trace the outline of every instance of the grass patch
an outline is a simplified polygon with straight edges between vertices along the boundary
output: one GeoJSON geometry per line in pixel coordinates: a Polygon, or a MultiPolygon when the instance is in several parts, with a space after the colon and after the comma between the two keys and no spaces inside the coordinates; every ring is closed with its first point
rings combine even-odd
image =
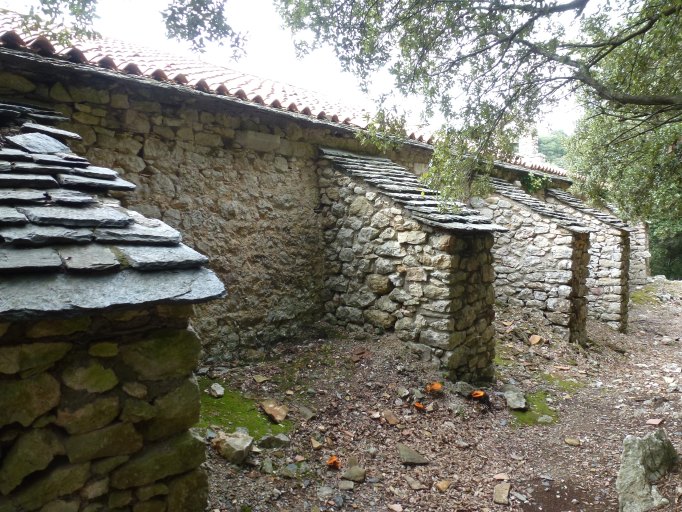
{"type": "Polygon", "coordinates": [[[514,361],[510,359],[508,359],[502,356],[503,355],[496,354],[493,361],[495,365],[495,366],[502,367],[510,367],[514,365],[514,361]]]}
{"type": "Polygon", "coordinates": [[[546,391],[539,391],[526,396],[527,402],[529,407],[527,411],[511,411],[512,417],[512,425],[518,427],[545,424],[537,422],[541,416],[547,416],[552,418],[552,423],[558,422],[558,413],[549,407],[546,401],[548,394],[546,391]]]}
{"type": "Polygon", "coordinates": [[[286,420],[280,424],[272,423],[260,409],[256,401],[247,398],[239,392],[226,389],[223,398],[214,398],[203,391],[210,386],[213,381],[207,378],[202,378],[198,380],[201,393],[201,408],[200,419],[197,428],[205,429],[214,426],[230,431],[240,427],[246,428],[251,436],[258,439],[268,434],[274,434],[285,433],[291,430],[292,426],[291,421],[286,420]]]}
{"type": "Polygon", "coordinates": [[[630,301],[637,305],[649,305],[658,303],[654,293],[656,289],[653,285],[647,285],[639,289],[631,291],[630,296],[630,301]]]}
{"type": "Polygon", "coordinates": [[[542,373],[541,376],[542,380],[551,385],[564,392],[571,394],[584,387],[585,387],[585,384],[574,379],[562,379],[550,373],[542,373]]]}

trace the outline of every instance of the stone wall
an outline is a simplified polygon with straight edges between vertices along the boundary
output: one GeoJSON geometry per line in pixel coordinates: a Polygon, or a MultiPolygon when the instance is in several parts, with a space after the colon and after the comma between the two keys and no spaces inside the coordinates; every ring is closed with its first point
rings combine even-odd
{"type": "MultiPolygon", "coordinates": [[[[256,105],[143,79],[36,57],[27,63],[20,57],[3,55],[0,61],[0,98],[53,107],[75,120],[62,126],[82,135],[83,141],[72,148],[95,163],[118,170],[122,177],[139,185],[136,194],[120,198],[125,206],[162,220],[181,231],[187,243],[209,257],[210,264],[230,291],[226,299],[197,307],[195,326],[211,353],[226,358],[236,346],[252,345],[295,335],[322,316],[322,291],[324,283],[324,242],[317,209],[320,201],[315,164],[318,145],[355,149],[360,146],[350,128],[256,105]]],[[[391,157],[411,168],[422,166],[429,158],[429,151],[407,145],[391,157]]]]}
{"type": "Polygon", "coordinates": [[[321,202],[326,246],[326,283],[325,308],[327,321],[353,329],[360,329],[375,333],[393,330],[426,359],[432,359],[450,370],[450,377],[456,380],[483,381],[493,379],[494,331],[492,326],[494,295],[492,284],[494,279],[490,250],[494,237],[488,233],[475,232],[460,234],[426,226],[414,220],[409,212],[369,185],[345,175],[322,163],[320,169],[321,202]]]}
{"type": "Polygon", "coordinates": [[[630,237],[630,260],[629,273],[630,287],[645,285],[650,274],[650,268],[649,264],[651,255],[649,251],[649,233],[647,224],[641,222],[631,226],[630,237]]]}
{"type": "Polygon", "coordinates": [[[587,312],[585,283],[587,271],[589,239],[587,233],[562,226],[557,219],[549,218],[535,212],[527,206],[500,195],[493,195],[486,199],[476,199],[474,203],[480,211],[500,225],[507,227],[509,231],[498,236],[493,247],[494,263],[497,279],[494,286],[498,302],[522,307],[545,323],[559,339],[583,343],[586,339],[585,323],[587,312]]]}
{"type": "Polygon", "coordinates": [[[159,306],[146,309],[128,310],[65,319],[61,317],[29,322],[0,323],[0,512],[32,511],[87,512],[110,510],[186,512],[204,510],[208,491],[206,476],[200,466],[205,456],[204,442],[187,431],[199,418],[199,389],[191,373],[199,360],[200,344],[193,332],[186,330],[190,307],[159,306]]]}
{"type": "Polygon", "coordinates": [[[629,230],[622,221],[583,205],[578,199],[563,192],[550,191],[546,199],[552,205],[586,225],[591,226],[589,273],[586,284],[588,289],[588,317],[607,323],[610,327],[624,332],[627,328],[629,295],[629,271],[631,250],[629,230]]]}

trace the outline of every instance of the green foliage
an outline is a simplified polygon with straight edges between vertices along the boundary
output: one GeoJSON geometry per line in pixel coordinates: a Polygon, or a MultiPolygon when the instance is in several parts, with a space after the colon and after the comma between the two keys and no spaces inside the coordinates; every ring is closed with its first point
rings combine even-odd
{"type": "Polygon", "coordinates": [[[567,164],[564,161],[564,157],[567,151],[568,140],[569,138],[565,132],[561,131],[554,131],[548,135],[539,137],[538,142],[539,152],[543,154],[550,163],[559,167],[563,167],[567,164]]]}
{"type": "MultiPolygon", "coordinates": [[[[202,51],[207,43],[229,41],[236,57],[240,54],[243,41],[243,35],[234,31],[227,21],[224,14],[225,0],[170,0],[169,6],[161,12],[167,29],[167,37],[190,42],[194,50],[202,51]]],[[[38,9],[32,7],[29,15],[24,18],[25,28],[32,31],[38,30],[50,35],[63,44],[68,44],[75,38],[94,38],[100,35],[90,28],[96,16],[98,0],[40,0],[38,9]]]]}
{"type": "MultiPolygon", "coordinates": [[[[446,132],[454,157],[436,162],[429,178],[433,184],[445,186],[444,193],[466,191],[473,184],[472,169],[482,161],[489,165],[508,146],[508,133],[528,127],[540,109],[551,106],[577,90],[595,122],[608,125],[609,133],[601,133],[601,145],[592,144],[592,155],[609,161],[614,141],[634,144],[649,137],[666,138],[660,133],[678,126],[682,119],[681,67],[682,39],[682,0],[630,0],[590,3],[586,0],[539,0],[532,2],[409,0],[277,0],[287,25],[313,39],[299,42],[303,52],[322,44],[331,44],[345,69],[352,71],[366,83],[376,69],[387,67],[394,77],[397,91],[418,94],[425,100],[427,109],[438,107],[450,125],[446,132]],[[458,178],[446,178],[445,173],[460,173],[458,178]]],[[[651,151],[636,165],[641,169],[655,160],[660,177],[636,181],[627,176],[619,188],[606,178],[588,179],[586,185],[609,201],[615,190],[622,204],[627,196],[632,204],[640,202],[638,193],[646,186],[649,193],[655,180],[667,188],[672,175],[672,189],[678,188],[663,151],[651,151]],[[625,194],[631,184],[633,193],[625,194]]],[[[555,137],[542,147],[551,159],[561,158],[561,137],[555,137]]],[[[651,204],[652,209],[664,209],[674,193],[666,193],[651,204]]],[[[632,163],[632,155],[619,150],[615,153],[632,163]]],[[[583,173],[592,173],[591,163],[584,160],[583,173]]],[[[587,134],[585,126],[576,139],[578,145],[587,134]]],[[[599,130],[591,130],[591,136],[599,136],[599,130]]]]}
{"type": "Polygon", "coordinates": [[[655,222],[651,224],[650,248],[651,254],[650,267],[652,275],[664,275],[669,279],[682,280],[682,221],[672,222],[655,222]]]}
{"type": "Polygon", "coordinates": [[[547,189],[551,184],[552,179],[548,176],[534,173],[530,172],[520,178],[521,184],[525,191],[531,194],[547,189]]]}

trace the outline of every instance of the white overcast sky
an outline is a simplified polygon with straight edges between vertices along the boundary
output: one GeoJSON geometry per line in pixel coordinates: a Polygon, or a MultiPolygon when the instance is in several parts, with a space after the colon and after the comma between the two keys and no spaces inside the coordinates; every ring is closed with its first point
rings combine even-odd
{"type": "MultiPolygon", "coordinates": [[[[282,27],[282,22],[271,0],[228,0],[226,10],[227,19],[234,29],[247,35],[245,56],[237,62],[233,62],[231,50],[227,48],[209,50],[200,58],[215,64],[317,91],[332,99],[348,104],[365,104],[368,97],[360,91],[358,80],[348,73],[343,72],[331,49],[320,49],[302,58],[297,58],[291,34],[282,27]]],[[[137,43],[170,51],[185,51],[188,45],[166,40],[160,11],[168,4],[168,0],[99,0],[95,29],[105,36],[137,43]]],[[[571,133],[579,113],[576,107],[568,105],[539,122],[540,133],[544,133],[552,129],[561,129],[571,133]]],[[[380,94],[393,90],[390,78],[384,74],[374,78],[370,93],[370,100],[374,100],[380,94]]],[[[31,0],[0,0],[0,6],[22,12],[31,0]]],[[[413,110],[419,110],[419,98],[413,98],[403,103],[413,110]]]]}

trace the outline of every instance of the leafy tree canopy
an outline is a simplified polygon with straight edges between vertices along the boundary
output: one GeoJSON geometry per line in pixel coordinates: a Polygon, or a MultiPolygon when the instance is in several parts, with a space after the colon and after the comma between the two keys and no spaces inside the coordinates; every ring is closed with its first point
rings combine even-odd
{"type": "Polygon", "coordinates": [[[454,157],[447,160],[450,167],[433,169],[443,183],[454,170],[469,172],[471,167],[511,150],[511,141],[535,119],[541,109],[553,106],[569,94],[577,93],[590,113],[574,140],[574,167],[588,178],[582,189],[609,195],[610,199],[632,206],[627,210],[633,214],[645,214],[654,209],[673,207],[678,213],[682,200],[674,207],[672,199],[679,190],[679,154],[671,148],[680,138],[682,109],[682,0],[307,0],[278,0],[281,12],[289,26],[303,34],[314,34],[313,42],[301,42],[303,51],[323,43],[332,45],[344,67],[367,81],[376,69],[388,65],[400,92],[421,94],[430,108],[437,107],[445,114],[450,126],[443,137],[454,157]],[[653,199],[652,186],[665,186],[666,193],[653,199]],[[642,198],[650,200],[648,205],[642,205],[642,198]]]}
{"type": "MultiPolygon", "coordinates": [[[[166,25],[167,37],[190,42],[195,50],[202,51],[207,43],[229,41],[236,54],[240,51],[244,37],[235,31],[227,22],[224,12],[225,0],[169,0],[169,5],[161,12],[166,25]]],[[[33,7],[25,22],[28,29],[39,29],[50,32],[62,42],[66,43],[73,37],[94,37],[98,35],[91,27],[96,16],[97,0],[40,0],[37,8],[33,7]]]]}
{"type": "Polygon", "coordinates": [[[561,167],[566,167],[566,163],[564,159],[567,151],[569,136],[564,132],[560,130],[551,132],[550,134],[538,137],[538,142],[539,152],[542,153],[551,164],[561,167]]]}

